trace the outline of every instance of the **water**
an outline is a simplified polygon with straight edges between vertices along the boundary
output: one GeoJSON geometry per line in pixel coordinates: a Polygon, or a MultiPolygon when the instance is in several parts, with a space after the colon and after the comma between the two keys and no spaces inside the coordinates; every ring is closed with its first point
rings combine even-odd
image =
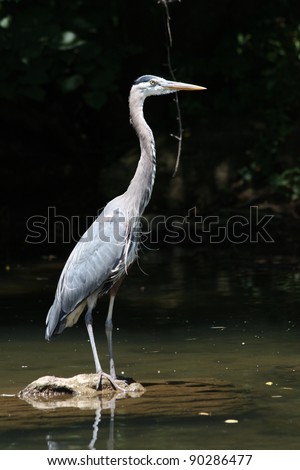
{"type": "MultiPolygon", "coordinates": [[[[93,372],[93,361],[83,321],[50,343],[44,341],[44,323],[47,310],[51,302],[62,263],[48,260],[12,265],[1,274],[0,303],[1,312],[0,355],[0,449],[111,449],[298,449],[300,430],[300,354],[299,330],[300,259],[296,257],[255,255],[248,256],[232,250],[205,251],[180,248],[144,253],[140,264],[146,275],[136,266],[121,289],[115,305],[114,326],[114,343],[117,371],[144,384],[146,391],[141,397],[107,401],[96,400],[81,408],[64,406],[56,409],[36,408],[15,395],[29,383],[43,375],[71,376],[81,373],[93,372]],[[236,422],[225,423],[229,419],[236,422]]],[[[104,332],[104,322],[108,299],[101,299],[94,322],[96,339],[102,364],[106,371],[108,363],[104,332]]]]}

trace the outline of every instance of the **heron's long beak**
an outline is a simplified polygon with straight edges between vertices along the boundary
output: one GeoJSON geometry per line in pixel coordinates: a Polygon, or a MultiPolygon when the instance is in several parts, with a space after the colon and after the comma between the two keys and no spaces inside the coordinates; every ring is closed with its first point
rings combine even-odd
{"type": "Polygon", "coordinates": [[[201,86],[190,84],[179,82],[168,81],[166,85],[165,86],[166,89],[175,90],[187,90],[191,91],[202,90],[206,90],[206,88],[201,86]]]}

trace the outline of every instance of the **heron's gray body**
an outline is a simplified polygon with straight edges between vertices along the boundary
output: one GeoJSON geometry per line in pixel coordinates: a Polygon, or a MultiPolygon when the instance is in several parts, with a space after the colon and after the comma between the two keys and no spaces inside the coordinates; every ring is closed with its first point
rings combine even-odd
{"type": "Polygon", "coordinates": [[[140,228],[140,218],[151,197],[156,171],[156,161],[155,144],[152,132],[144,118],[143,111],[144,100],[147,96],[166,94],[182,89],[191,90],[199,90],[203,87],[176,82],[171,82],[161,78],[147,75],[138,78],[132,87],[129,98],[130,119],[140,141],[141,155],[136,171],[125,193],[109,202],[101,213],[77,243],[69,257],[60,276],[53,305],[49,310],[46,321],[46,339],[50,340],[53,335],[61,333],[65,327],[74,326],[87,305],[86,323],[91,343],[97,373],[103,374],[98,357],[92,329],[92,311],[99,297],[110,291],[110,303],[106,323],[106,329],[109,351],[111,376],[115,379],[115,374],[112,351],[112,316],[114,300],[119,284],[131,265],[137,257],[140,228]]]}
{"type": "Polygon", "coordinates": [[[129,265],[133,263],[137,255],[137,242],[128,238],[126,233],[125,214],[118,208],[114,209],[113,200],[97,218],[81,238],[75,247],[65,265],[58,283],[55,299],[47,317],[46,339],[50,339],[52,335],[61,333],[65,327],[71,327],[77,322],[87,303],[87,299],[91,296],[101,296],[109,291],[114,284],[124,275],[129,265]]]}

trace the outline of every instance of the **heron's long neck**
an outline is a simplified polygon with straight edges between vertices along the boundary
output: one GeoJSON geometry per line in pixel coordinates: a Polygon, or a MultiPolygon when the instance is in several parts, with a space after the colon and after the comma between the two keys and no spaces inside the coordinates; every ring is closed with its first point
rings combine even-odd
{"type": "Polygon", "coordinates": [[[150,128],[144,119],[143,110],[144,101],[140,96],[138,90],[131,90],[129,98],[130,117],[133,126],[136,132],[140,142],[141,154],[136,171],[126,192],[131,201],[136,201],[135,210],[140,215],[142,214],[150,199],[154,183],[156,168],[156,159],[155,144],[153,134],[150,128]]]}

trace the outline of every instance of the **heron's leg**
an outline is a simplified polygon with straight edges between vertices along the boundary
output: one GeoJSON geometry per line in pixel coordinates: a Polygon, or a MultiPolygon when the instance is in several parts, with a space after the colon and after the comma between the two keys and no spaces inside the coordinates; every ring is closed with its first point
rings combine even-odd
{"type": "Polygon", "coordinates": [[[88,307],[88,309],[85,318],[86,327],[88,332],[90,342],[93,354],[94,361],[95,363],[96,373],[102,374],[102,370],[99,359],[96,346],[94,337],[92,324],[93,320],[92,317],[92,313],[93,307],[89,306],[88,307]]]}
{"type": "Polygon", "coordinates": [[[113,326],[112,319],[114,302],[115,300],[115,295],[110,294],[110,298],[108,312],[105,324],[105,330],[107,339],[109,356],[110,371],[110,375],[114,378],[116,378],[115,368],[113,354],[112,334],[113,326]]]}
{"type": "Polygon", "coordinates": [[[116,377],[113,352],[112,335],[113,325],[112,320],[114,303],[117,292],[121,284],[123,279],[121,279],[111,288],[110,293],[110,298],[108,312],[105,324],[105,330],[107,339],[109,356],[110,369],[110,373],[111,377],[115,379],[116,377]]]}
{"type": "Polygon", "coordinates": [[[91,302],[88,301],[88,309],[85,316],[85,320],[88,333],[95,363],[96,373],[99,374],[99,378],[98,383],[96,389],[98,390],[102,388],[102,376],[106,377],[111,383],[114,388],[122,391],[123,392],[127,392],[115,382],[115,378],[103,372],[100,363],[94,338],[92,323],[92,313],[95,303],[92,298],[91,302]]]}

